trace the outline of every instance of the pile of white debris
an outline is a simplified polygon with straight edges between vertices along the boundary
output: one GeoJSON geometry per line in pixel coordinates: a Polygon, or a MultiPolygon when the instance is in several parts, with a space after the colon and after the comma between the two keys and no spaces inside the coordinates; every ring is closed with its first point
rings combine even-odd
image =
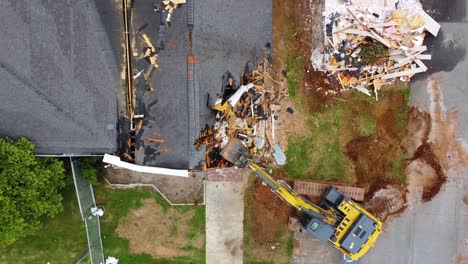
{"type": "Polygon", "coordinates": [[[324,50],[315,50],[312,55],[312,62],[315,69],[335,76],[344,91],[354,88],[370,96],[374,95],[378,101],[378,92],[382,86],[393,82],[397,79],[404,81],[409,81],[411,77],[418,73],[424,72],[428,69],[422,61],[431,59],[431,54],[424,54],[428,49],[423,43],[427,32],[436,37],[441,26],[423,10],[419,2],[407,0],[398,2],[390,8],[369,8],[346,4],[337,7],[333,10],[324,13],[325,23],[324,31],[325,37],[324,50]]]}

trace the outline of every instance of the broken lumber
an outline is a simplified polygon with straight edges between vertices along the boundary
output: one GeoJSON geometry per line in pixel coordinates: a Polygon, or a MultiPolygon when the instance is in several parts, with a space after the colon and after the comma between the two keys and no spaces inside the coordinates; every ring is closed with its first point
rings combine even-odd
{"type": "Polygon", "coordinates": [[[336,187],[346,196],[358,201],[363,201],[365,194],[365,189],[360,187],[341,185],[327,182],[323,182],[303,180],[294,180],[293,190],[298,193],[302,195],[314,196],[315,197],[320,197],[328,186],[332,185],[336,187]]]}

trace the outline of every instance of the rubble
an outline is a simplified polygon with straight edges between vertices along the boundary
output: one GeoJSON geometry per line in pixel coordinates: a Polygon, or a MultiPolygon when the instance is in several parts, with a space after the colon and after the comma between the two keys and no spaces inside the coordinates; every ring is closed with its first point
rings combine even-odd
{"type": "Polygon", "coordinates": [[[425,72],[427,68],[422,61],[431,59],[431,54],[422,54],[428,49],[423,43],[427,31],[436,37],[441,26],[424,11],[419,3],[411,0],[397,2],[393,8],[384,8],[379,10],[352,5],[339,6],[332,12],[325,13],[325,46],[322,52],[315,50],[312,54],[311,60],[315,69],[335,76],[344,91],[355,89],[370,96],[374,95],[377,101],[379,91],[383,85],[391,84],[397,79],[406,82],[417,73],[425,72]]]}
{"type": "Polygon", "coordinates": [[[274,85],[280,83],[276,79],[280,77],[275,74],[271,73],[269,57],[266,57],[253,71],[245,73],[240,77],[241,85],[237,85],[233,76],[228,71],[223,78],[222,93],[210,107],[217,111],[216,122],[213,126],[206,126],[201,132],[200,137],[193,143],[199,148],[204,145],[206,146],[206,162],[203,168],[220,168],[233,166],[229,162],[223,159],[220,155],[220,151],[228,142],[232,138],[237,138],[243,141],[249,149],[250,153],[255,155],[259,159],[258,163],[269,164],[275,160],[280,165],[285,164],[286,158],[275,139],[275,121],[277,118],[277,114],[281,111],[280,100],[288,96],[288,89],[280,85],[274,85]]]}

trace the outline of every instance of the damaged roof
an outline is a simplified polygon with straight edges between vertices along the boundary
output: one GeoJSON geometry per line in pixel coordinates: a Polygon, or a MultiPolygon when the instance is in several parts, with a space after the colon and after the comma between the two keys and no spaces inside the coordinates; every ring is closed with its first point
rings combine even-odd
{"type": "Polygon", "coordinates": [[[41,1],[7,0],[0,3],[0,23],[2,27],[2,36],[0,40],[0,136],[7,136],[13,138],[26,137],[36,144],[36,154],[73,154],[108,153],[117,150],[117,135],[118,103],[117,96],[120,90],[119,69],[115,53],[111,46],[108,27],[104,26],[102,19],[94,2],[82,0],[72,1],[41,1]]]}

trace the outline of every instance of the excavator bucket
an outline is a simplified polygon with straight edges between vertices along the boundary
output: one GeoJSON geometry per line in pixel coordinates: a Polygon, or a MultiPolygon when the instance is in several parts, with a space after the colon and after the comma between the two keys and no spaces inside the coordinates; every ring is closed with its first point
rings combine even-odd
{"type": "Polygon", "coordinates": [[[232,163],[236,166],[241,168],[246,167],[248,163],[249,151],[242,141],[236,138],[232,138],[221,151],[220,154],[223,158],[232,163]]]}

